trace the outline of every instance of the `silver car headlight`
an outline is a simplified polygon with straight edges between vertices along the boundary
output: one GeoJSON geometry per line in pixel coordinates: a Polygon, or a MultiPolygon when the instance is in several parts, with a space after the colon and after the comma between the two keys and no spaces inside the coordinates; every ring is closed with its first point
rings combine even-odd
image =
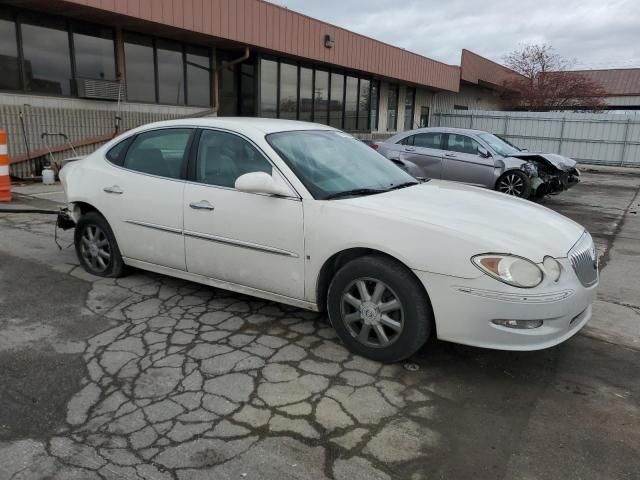
{"type": "Polygon", "coordinates": [[[524,258],[507,254],[495,254],[483,254],[472,257],[472,263],[482,271],[497,280],[512,286],[520,288],[532,288],[537,286],[543,281],[543,272],[536,264],[524,258]]]}

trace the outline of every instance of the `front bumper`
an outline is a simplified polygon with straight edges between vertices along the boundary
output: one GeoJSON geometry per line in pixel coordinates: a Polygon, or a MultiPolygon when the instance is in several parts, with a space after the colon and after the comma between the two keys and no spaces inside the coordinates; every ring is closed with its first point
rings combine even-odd
{"type": "Polygon", "coordinates": [[[542,285],[533,289],[519,289],[499,282],[485,275],[474,279],[464,279],[419,271],[414,271],[424,285],[430,297],[435,316],[437,335],[439,339],[472,346],[505,350],[539,350],[559,344],[576,334],[591,318],[597,284],[588,288],[582,287],[567,259],[562,259],[563,275],[558,283],[545,280],[542,285]],[[516,329],[494,324],[492,320],[543,320],[542,326],[531,329],[516,329]]]}

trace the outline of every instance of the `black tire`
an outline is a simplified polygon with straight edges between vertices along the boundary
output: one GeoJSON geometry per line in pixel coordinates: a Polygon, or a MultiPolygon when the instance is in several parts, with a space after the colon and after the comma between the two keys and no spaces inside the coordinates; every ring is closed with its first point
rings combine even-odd
{"type": "Polygon", "coordinates": [[[330,320],[339,337],[351,351],[366,358],[385,363],[398,362],[411,356],[423,346],[431,334],[434,322],[433,313],[429,299],[423,287],[410,270],[392,259],[379,255],[372,255],[358,258],[344,265],[334,276],[329,287],[327,299],[327,308],[330,320]],[[374,297],[378,283],[386,290],[381,293],[377,305],[382,308],[378,309],[374,297]],[[362,302],[361,287],[360,281],[364,282],[364,287],[371,301],[362,302]],[[401,306],[400,310],[388,310],[394,297],[401,306]],[[380,339],[386,337],[388,341],[387,345],[380,339]],[[360,301],[360,308],[353,305],[360,301]],[[379,328],[383,330],[383,336],[379,332],[379,328]],[[387,313],[382,313],[383,307],[387,313]]]}
{"type": "Polygon", "coordinates": [[[92,211],[82,215],[77,223],[74,235],[76,253],[81,264],[87,272],[96,276],[117,278],[124,275],[124,265],[121,254],[114,235],[106,219],[97,212],[92,211]]]}
{"type": "Polygon", "coordinates": [[[531,192],[531,182],[528,176],[523,172],[519,170],[511,170],[504,173],[497,181],[495,186],[495,190],[503,193],[525,199],[529,199],[531,192]]]}

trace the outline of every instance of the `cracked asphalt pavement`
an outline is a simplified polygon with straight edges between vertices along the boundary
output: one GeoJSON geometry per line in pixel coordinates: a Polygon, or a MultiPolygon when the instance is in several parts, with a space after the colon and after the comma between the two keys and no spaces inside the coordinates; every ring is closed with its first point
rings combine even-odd
{"type": "MultiPolygon", "coordinates": [[[[640,218],[640,175],[585,174],[584,182],[569,192],[549,200],[546,204],[586,225],[596,240],[603,264],[602,285],[593,320],[583,332],[559,347],[539,352],[502,352],[464,347],[433,340],[407,364],[382,365],[350,354],[338,341],[325,316],[135,269],[123,279],[102,279],[86,274],[78,265],[72,248],[58,249],[53,242],[53,217],[22,213],[0,214],[0,479],[129,479],[133,480],[268,479],[375,479],[640,479],[640,327],[640,218]]],[[[72,238],[68,231],[60,238],[64,248],[72,238]]]]}

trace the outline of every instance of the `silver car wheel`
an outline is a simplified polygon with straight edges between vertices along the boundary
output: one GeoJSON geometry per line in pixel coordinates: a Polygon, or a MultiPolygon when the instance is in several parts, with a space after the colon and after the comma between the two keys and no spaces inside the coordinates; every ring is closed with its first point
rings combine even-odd
{"type": "Polygon", "coordinates": [[[86,262],[97,272],[105,272],[109,267],[111,260],[111,247],[108,239],[104,231],[98,226],[94,224],[92,225],[87,225],[82,233],[80,247],[81,253],[86,262]]]}
{"type": "Polygon", "coordinates": [[[524,192],[524,181],[516,174],[511,173],[504,176],[500,181],[498,185],[498,191],[511,195],[521,197],[524,192]]]}
{"type": "Polygon", "coordinates": [[[377,348],[387,347],[392,344],[398,339],[404,328],[404,312],[401,302],[395,292],[382,281],[371,278],[359,278],[352,282],[344,291],[341,298],[341,314],[343,322],[352,336],[365,346],[377,348]]]}

